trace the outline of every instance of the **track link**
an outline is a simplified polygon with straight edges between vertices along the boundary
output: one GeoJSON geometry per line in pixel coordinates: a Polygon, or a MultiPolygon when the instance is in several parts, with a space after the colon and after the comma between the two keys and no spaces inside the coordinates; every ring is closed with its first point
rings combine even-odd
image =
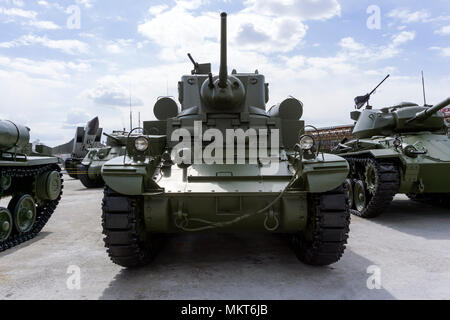
{"type": "Polygon", "coordinates": [[[398,192],[400,184],[400,175],[398,167],[395,162],[387,160],[378,161],[372,158],[346,158],[347,162],[348,160],[353,171],[350,174],[350,178],[354,180],[360,180],[365,181],[365,168],[369,165],[373,165],[377,173],[377,183],[375,192],[371,197],[370,196],[365,208],[361,211],[356,210],[352,208],[350,212],[355,215],[364,218],[374,218],[385,212],[393,200],[394,197],[398,192]]]}
{"type": "Polygon", "coordinates": [[[345,250],[348,238],[350,222],[350,216],[346,191],[343,186],[335,190],[322,194],[310,194],[308,201],[309,213],[308,224],[306,232],[299,233],[293,237],[293,246],[297,256],[301,261],[307,264],[317,266],[323,266],[332,264],[340,260],[345,250]]]}
{"type": "Polygon", "coordinates": [[[19,245],[36,237],[41,231],[47,223],[54,212],[61,199],[63,191],[63,181],[60,167],[56,164],[52,164],[29,168],[13,167],[0,170],[0,175],[7,176],[14,178],[34,178],[45,172],[57,170],[60,174],[61,184],[61,192],[57,199],[52,201],[46,201],[37,207],[36,220],[32,229],[28,232],[21,234],[15,234],[10,236],[10,238],[0,244],[0,253],[19,245]]]}
{"type": "Polygon", "coordinates": [[[149,264],[155,256],[159,248],[159,240],[155,237],[151,237],[145,229],[142,212],[143,201],[142,197],[125,196],[117,193],[105,186],[104,196],[102,206],[102,224],[105,244],[109,257],[114,263],[127,268],[139,267],[149,264]]]}

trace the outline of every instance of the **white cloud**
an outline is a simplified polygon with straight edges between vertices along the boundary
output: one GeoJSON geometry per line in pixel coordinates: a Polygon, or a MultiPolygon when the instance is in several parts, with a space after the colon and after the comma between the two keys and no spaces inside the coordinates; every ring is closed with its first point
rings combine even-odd
{"type": "Polygon", "coordinates": [[[169,8],[169,6],[165,4],[161,5],[159,5],[153,6],[149,8],[149,13],[152,15],[157,15],[161,13],[167,9],[169,8]]]}
{"type": "Polygon", "coordinates": [[[86,8],[91,8],[93,5],[93,0],[76,0],[76,2],[78,5],[82,5],[86,8]]]}
{"type": "Polygon", "coordinates": [[[131,106],[143,106],[143,101],[139,98],[133,95],[130,97],[131,93],[129,89],[127,90],[116,78],[111,76],[107,76],[97,81],[97,86],[91,90],[87,90],[84,94],[95,103],[99,105],[111,106],[126,107],[130,106],[130,99],[131,97],[131,106]]]}
{"type": "Polygon", "coordinates": [[[450,57],[450,47],[431,47],[430,50],[438,51],[440,54],[441,55],[445,57],[450,57]]]}
{"type": "Polygon", "coordinates": [[[36,18],[37,14],[37,12],[28,10],[25,10],[17,8],[6,8],[0,7],[0,14],[2,14],[11,17],[16,17],[32,19],[36,18]]]}
{"type": "Polygon", "coordinates": [[[415,32],[406,31],[402,31],[402,32],[392,37],[394,46],[397,46],[412,40],[415,38],[415,32]]]}
{"type": "Polygon", "coordinates": [[[446,26],[444,26],[440,28],[441,29],[435,31],[436,34],[443,35],[450,35],[450,25],[446,26]]]}
{"type": "Polygon", "coordinates": [[[245,11],[249,11],[254,13],[263,14],[274,16],[289,16],[298,18],[304,20],[322,20],[329,19],[335,16],[340,16],[341,12],[341,6],[337,0],[248,0],[244,3],[249,6],[245,11]]]}
{"type": "Polygon", "coordinates": [[[15,40],[8,42],[4,42],[0,43],[0,48],[9,48],[21,46],[29,46],[35,44],[39,44],[48,48],[60,50],[68,54],[72,54],[87,53],[89,49],[88,44],[78,40],[53,40],[46,37],[41,37],[33,35],[26,35],[15,40]]]}
{"type": "Polygon", "coordinates": [[[118,54],[122,53],[129,47],[133,44],[134,40],[130,39],[118,39],[116,40],[107,42],[106,48],[107,52],[114,54],[118,54]]]}
{"type": "Polygon", "coordinates": [[[427,10],[411,11],[407,9],[394,9],[388,13],[388,17],[400,20],[403,24],[404,23],[427,22],[431,15],[430,14],[427,10]]]}
{"type": "Polygon", "coordinates": [[[45,60],[41,61],[22,58],[11,58],[3,56],[0,56],[0,69],[10,71],[20,72],[34,77],[45,78],[55,80],[62,80],[70,78],[70,72],[86,72],[91,70],[91,64],[84,62],[74,62],[68,61],[68,62],[53,60],[45,60]]]}
{"type": "Polygon", "coordinates": [[[54,23],[55,22],[49,21],[40,21],[32,20],[24,24],[34,27],[35,27],[39,29],[54,30],[60,29],[62,28],[54,23]]]}

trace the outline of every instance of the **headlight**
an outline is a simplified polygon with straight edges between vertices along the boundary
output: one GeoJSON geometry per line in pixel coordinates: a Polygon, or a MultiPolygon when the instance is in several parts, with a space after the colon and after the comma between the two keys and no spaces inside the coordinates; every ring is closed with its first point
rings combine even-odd
{"type": "Polygon", "coordinates": [[[136,150],[140,152],[144,152],[148,149],[149,145],[149,142],[147,138],[143,137],[138,137],[140,138],[135,139],[135,146],[136,150]]]}
{"type": "Polygon", "coordinates": [[[310,150],[314,147],[315,143],[314,139],[310,136],[308,135],[304,135],[304,136],[300,138],[300,140],[299,145],[301,149],[306,151],[310,150]]]}

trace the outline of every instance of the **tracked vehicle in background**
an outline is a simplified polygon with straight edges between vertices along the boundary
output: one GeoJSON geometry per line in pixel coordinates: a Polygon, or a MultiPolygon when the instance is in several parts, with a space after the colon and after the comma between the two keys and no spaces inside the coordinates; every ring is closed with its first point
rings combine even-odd
{"type": "MultiPolygon", "coordinates": [[[[65,160],[65,168],[67,173],[70,177],[75,179],[79,179],[78,172],[78,167],[86,156],[91,148],[100,148],[104,145],[101,144],[101,138],[103,129],[99,125],[99,121],[98,117],[96,117],[89,121],[84,128],[82,127],[77,127],[74,139],[68,143],[62,146],[55,148],[57,151],[59,148],[61,153],[66,153],[65,149],[69,148],[70,157],[65,160]]],[[[86,176],[84,176],[84,177],[86,181],[86,176]]]]}
{"type": "Polygon", "coordinates": [[[0,252],[4,251],[34,238],[46,224],[56,208],[61,198],[63,186],[63,180],[57,158],[51,157],[27,156],[30,150],[29,137],[29,128],[6,120],[0,120],[0,198],[11,198],[7,207],[0,207],[0,252]]]}
{"type": "Polygon", "coordinates": [[[356,110],[351,113],[351,118],[356,121],[353,133],[355,139],[341,142],[335,149],[335,153],[347,159],[350,165],[350,174],[346,182],[349,198],[352,213],[364,218],[373,218],[381,214],[386,210],[397,193],[407,194],[413,200],[429,202],[433,204],[449,206],[450,202],[450,140],[448,134],[448,126],[441,110],[450,104],[450,97],[434,106],[425,105],[421,106],[414,103],[406,103],[380,109],[373,109],[369,103],[370,95],[373,93],[355,99],[357,109],[367,106],[363,111],[356,110]]]}
{"type": "Polygon", "coordinates": [[[266,105],[269,100],[268,85],[260,73],[227,73],[226,14],[222,13],[220,76],[212,76],[210,64],[198,64],[189,56],[194,63],[193,74],[183,76],[179,84],[179,103],[169,97],[160,98],[155,104],[154,111],[157,121],[145,121],[143,135],[128,137],[126,144],[126,155],[108,161],[102,168],[102,177],[106,184],[103,202],[103,229],[105,245],[113,262],[125,267],[137,267],[149,263],[155,255],[162,235],[172,233],[203,232],[255,232],[288,234],[292,240],[292,246],[300,260],[310,265],[327,265],[337,262],[343,254],[349,231],[350,216],[344,183],[349,171],[348,163],[341,157],[317,152],[319,142],[304,134],[305,124],[301,119],[304,104],[294,98],[290,98],[266,111],[266,105]]]}
{"type": "Polygon", "coordinates": [[[128,137],[128,132],[122,131],[115,131],[110,134],[102,133],[107,137],[106,146],[98,148],[90,148],[86,156],[77,167],[77,177],[86,188],[99,188],[104,186],[104,182],[100,172],[103,164],[116,157],[124,156],[126,152],[126,144],[128,137]]]}

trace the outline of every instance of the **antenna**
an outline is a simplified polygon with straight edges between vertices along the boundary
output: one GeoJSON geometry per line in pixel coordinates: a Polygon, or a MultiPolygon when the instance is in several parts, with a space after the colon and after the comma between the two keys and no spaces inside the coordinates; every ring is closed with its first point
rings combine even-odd
{"type": "Polygon", "coordinates": [[[130,115],[130,132],[133,128],[132,112],[132,108],[131,93],[131,87],[130,85],[130,89],[129,91],[130,95],[129,99],[130,115]]]}
{"type": "Polygon", "coordinates": [[[422,72],[422,86],[423,90],[424,106],[426,106],[427,105],[426,100],[426,93],[425,86],[424,73],[422,70],[421,74],[422,72]]]}

